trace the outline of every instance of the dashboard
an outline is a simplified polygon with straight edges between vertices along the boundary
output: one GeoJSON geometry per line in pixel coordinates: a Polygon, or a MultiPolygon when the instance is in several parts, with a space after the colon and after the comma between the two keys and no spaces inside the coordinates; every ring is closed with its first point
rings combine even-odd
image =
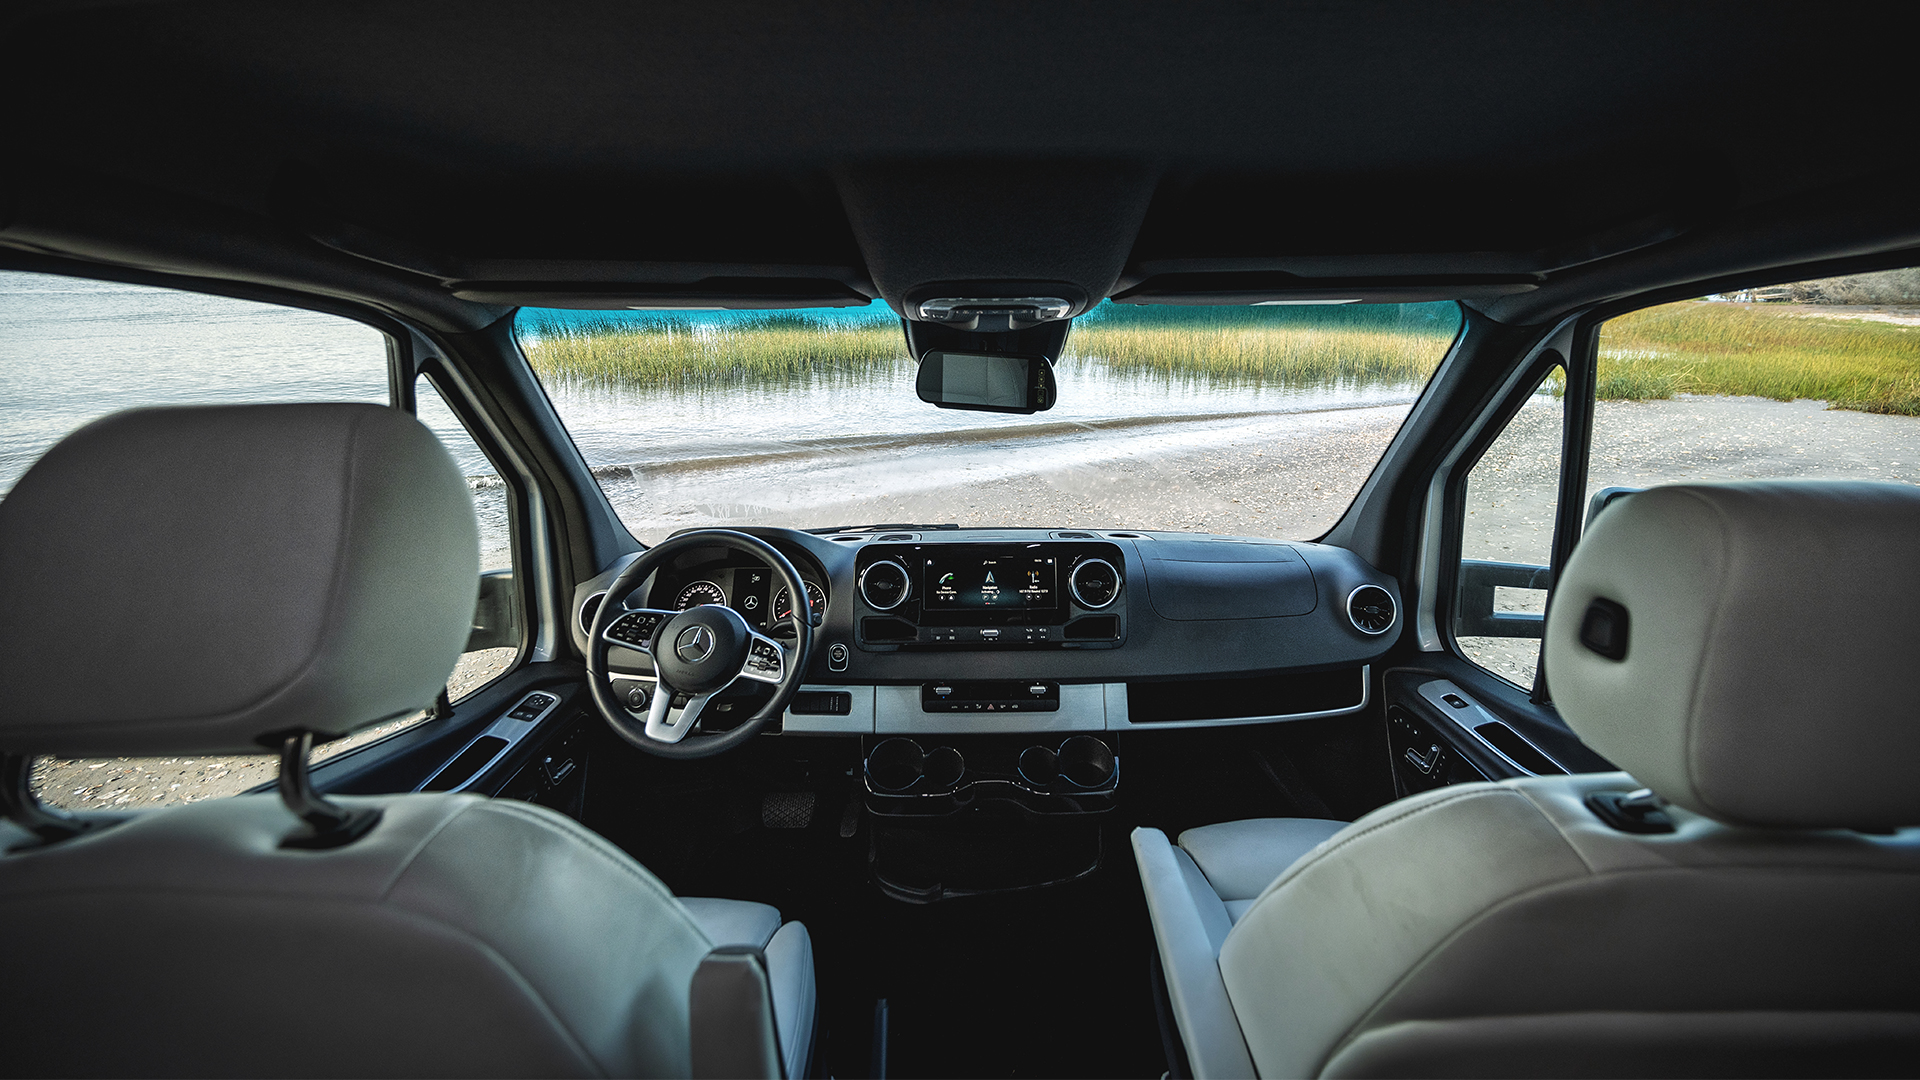
{"type": "MultiPolygon", "coordinates": [[[[952,529],[877,530],[818,535],[788,529],[748,528],[788,556],[805,583],[809,602],[821,617],[812,663],[781,731],[790,734],[1077,732],[1275,722],[1358,711],[1367,705],[1367,666],[1391,646],[1402,626],[1397,583],[1343,548],[1317,544],[1201,534],[1094,530],[952,529]]],[[[786,618],[794,601],[767,566],[742,552],[693,548],[658,570],[626,604],[676,610],[711,602],[731,607],[757,629],[775,635],[794,632],[786,618]]],[[[586,628],[622,562],[576,589],[574,639],[584,649],[586,628]]],[[[643,653],[615,647],[608,657],[615,680],[650,682],[652,661],[643,653]]]]}

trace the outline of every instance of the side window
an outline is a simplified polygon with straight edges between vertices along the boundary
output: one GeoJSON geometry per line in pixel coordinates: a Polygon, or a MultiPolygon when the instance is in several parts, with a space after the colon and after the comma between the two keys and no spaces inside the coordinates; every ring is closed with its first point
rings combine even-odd
{"type": "Polygon", "coordinates": [[[507,672],[519,654],[518,590],[514,586],[509,510],[506,487],[497,470],[429,378],[422,376],[415,383],[415,415],[440,438],[469,482],[479,526],[479,552],[482,580],[472,636],[447,685],[449,699],[457,702],[507,672]]]}
{"type": "MultiPolygon", "coordinates": [[[[267,304],[169,289],[0,270],[0,499],[43,453],[72,430],[109,413],[138,406],[262,402],[390,402],[388,338],[373,327],[342,317],[267,304]]],[[[278,769],[275,755],[84,760],[36,759],[31,786],[41,800],[68,809],[121,809],[156,806],[235,794],[274,779],[278,769]]],[[[426,718],[424,711],[315,748],[316,761],[368,743],[426,718]]],[[[496,519],[504,521],[504,497],[495,495],[496,519]]],[[[494,542],[504,567],[506,542],[494,542]]]]}
{"type": "Polygon", "coordinates": [[[1453,634],[1462,654],[1485,669],[1522,687],[1532,687],[1538,662],[1550,572],[1565,423],[1565,372],[1557,367],[1540,382],[1468,474],[1463,511],[1458,591],[1454,602],[1453,634]]]}
{"type": "Polygon", "coordinates": [[[1596,397],[1585,514],[1595,496],[1609,488],[1635,489],[1671,483],[1796,477],[1920,482],[1920,270],[1908,269],[1796,283],[1662,305],[1613,318],[1600,327],[1596,397]]]}
{"type": "MultiPolygon", "coordinates": [[[[1651,307],[1612,318],[1598,328],[1590,453],[1583,505],[1566,508],[1588,525],[1614,499],[1660,484],[1786,478],[1878,480],[1920,485],[1920,269],[1905,269],[1750,289],[1651,307]]],[[[1550,571],[1565,418],[1559,394],[1566,377],[1557,369],[1542,382],[1468,475],[1452,628],[1459,651],[1468,659],[1522,687],[1534,686],[1550,571]]]]}

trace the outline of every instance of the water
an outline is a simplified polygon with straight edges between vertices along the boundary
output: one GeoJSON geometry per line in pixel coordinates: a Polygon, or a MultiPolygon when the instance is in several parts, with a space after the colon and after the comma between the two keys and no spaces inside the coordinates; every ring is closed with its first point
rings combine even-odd
{"type": "MultiPolygon", "coordinates": [[[[0,272],[0,497],[57,441],[87,422],[125,408],[162,405],[345,401],[388,404],[386,338],[371,327],[337,316],[217,296],[48,275],[0,272]]],[[[494,470],[451,413],[423,382],[418,415],[448,447],[465,474],[475,479],[483,564],[487,569],[510,565],[506,508],[500,491],[483,483],[494,470]]]]}
{"type": "MultiPolygon", "coordinates": [[[[935,409],[913,393],[914,365],[904,362],[857,375],[823,375],[772,385],[673,390],[559,384],[548,388],[555,407],[624,519],[643,537],[656,538],[692,504],[719,509],[709,517],[819,524],[811,510],[885,496],[954,489],[1022,475],[1243,445],[1327,428],[1329,415],[1405,410],[1417,387],[1340,386],[1300,389],[1150,375],[1117,375],[1096,361],[1065,361],[1056,369],[1059,405],[1032,417],[935,409]]],[[[133,406],[270,401],[388,401],[385,340],[379,332],[345,318],[214,296],[35,274],[0,273],[0,496],[60,437],[95,417],[133,406]]],[[[485,565],[507,565],[506,507],[491,466],[448,410],[422,385],[419,416],[444,440],[475,488],[485,565]]],[[[825,321],[892,320],[880,309],[810,313],[825,321]]],[[[722,322],[761,314],[715,313],[699,317],[722,322]]]]}

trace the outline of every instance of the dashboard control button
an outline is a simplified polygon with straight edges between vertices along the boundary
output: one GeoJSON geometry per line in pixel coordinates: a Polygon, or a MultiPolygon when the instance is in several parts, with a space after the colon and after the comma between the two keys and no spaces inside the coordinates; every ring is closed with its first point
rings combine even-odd
{"type": "Polygon", "coordinates": [[[849,657],[848,647],[843,642],[835,642],[828,647],[827,654],[829,671],[843,672],[847,669],[849,657]]]}

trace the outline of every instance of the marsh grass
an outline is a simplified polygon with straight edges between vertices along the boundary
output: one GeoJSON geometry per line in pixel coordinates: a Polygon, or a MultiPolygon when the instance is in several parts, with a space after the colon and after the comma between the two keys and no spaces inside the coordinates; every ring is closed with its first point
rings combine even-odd
{"type": "Polygon", "coordinates": [[[579,384],[669,387],[782,383],[820,375],[857,377],[891,373],[897,363],[909,358],[897,323],[837,325],[797,317],[776,315],[718,324],[702,324],[689,319],[627,323],[614,319],[535,322],[521,342],[534,368],[543,379],[579,384]]]}
{"type": "MultiPolygon", "coordinates": [[[[1687,301],[1620,316],[1602,326],[1598,397],[1615,400],[1664,399],[1680,393],[1817,399],[1839,409],[1920,416],[1920,328],[1811,314],[1805,308],[1687,301]]],[[[1304,387],[1418,385],[1430,376],[1458,330],[1458,310],[1447,304],[1304,309],[1192,308],[1127,308],[1105,304],[1077,322],[1061,359],[1124,376],[1304,387]]],[[[521,339],[542,379],[589,385],[686,388],[894,378],[909,361],[897,322],[890,317],[837,321],[785,313],[702,321],[691,317],[532,319],[521,339]]]]}
{"type": "MultiPolygon", "coordinates": [[[[1410,318],[1401,308],[1361,312],[1334,309],[1300,312],[1251,309],[1121,310],[1105,305],[1076,324],[1061,359],[1127,376],[1196,379],[1293,387],[1416,384],[1429,377],[1458,329],[1457,311],[1450,305],[1421,305],[1410,318]]],[[[897,320],[834,322],[794,314],[704,321],[688,318],[533,318],[523,327],[522,344],[541,378],[576,384],[655,387],[773,384],[813,378],[857,379],[893,375],[908,358],[897,320]]]]}
{"type": "Polygon", "coordinates": [[[1597,392],[1602,399],[1633,400],[1670,398],[1677,393],[1760,396],[1777,400],[1813,399],[1827,402],[1833,409],[1920,416],[1920,328],[1813,314],[1802,308],[1689,301],[1642,310],[1608,321],[1601,330],[1597,392]]]}
{"type": "Polygon", "coordinates": [[[1295,387],[1339,385],[1397,385],[1421,383],[1433,373],[1452,336],[1357,328],[1250,327],[1242,329],[1192,328],[1173,326],[1093,326],[1076,330],[1067,343],[1066,356],[1102,362],[1114,373],[1139,376],[1192,377],[1295,387]]]}

